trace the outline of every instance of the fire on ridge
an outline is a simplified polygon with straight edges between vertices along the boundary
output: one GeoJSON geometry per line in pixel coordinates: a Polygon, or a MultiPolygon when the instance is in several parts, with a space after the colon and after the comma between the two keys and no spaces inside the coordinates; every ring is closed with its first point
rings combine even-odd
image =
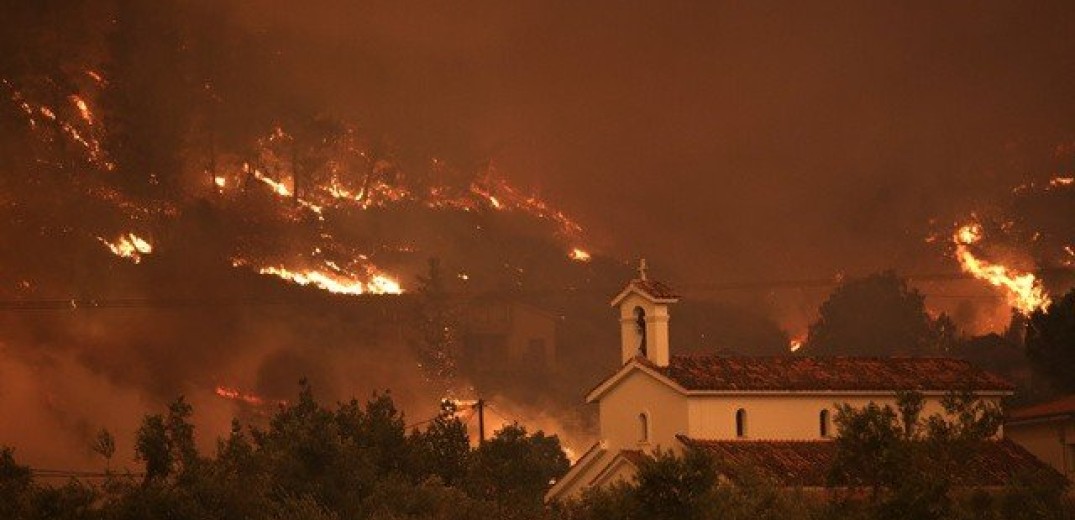
{"type": "Polygon", "coordinates": [[[1025,273],[998,263],[985,260],[976,255],[971,248],[982,240],[983,234],[981,226],[975,222],[959,227],[954,233],[952,239],[955,246],[955,255],[963,271],[994,286],[1004,289],[1009,305],[1024,314],[1048,307],[1051,302],[1040,281],[1033,273],[1025,273]]]}

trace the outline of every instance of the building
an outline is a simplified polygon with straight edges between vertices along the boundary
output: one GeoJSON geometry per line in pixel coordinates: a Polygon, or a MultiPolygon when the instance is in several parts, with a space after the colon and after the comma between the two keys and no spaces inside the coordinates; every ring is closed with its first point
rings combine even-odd
{"type": "MultiPolygon", "coordinates": [[[[954,389],[971,389],[982,399],[996,403],[1013,392],[1011,384],[962,360],[942,358],[857,358],[674,356],[670,354],[670,309],[679,299],[669,287],[648,278],[644,260],[638,274],[610,303],[619,312],[622,367],[590,391],[585,402],[598,405],[600,438],[547,493],[547,501],[578,497],[585,489],[631,478],[641,460],[658,448],[677,451],[689,446],[705,450],[715,456],[746,463],[774,475],[790,486],[823,486],[823,476],[834,453],[834,416],[837,403],[861,407],[871,402],[895,406],[898,391],[915,389],[925,397],[922,417],[943,413],[942,398],[954,389]]],[[[977,455],[983,459],[971,467],[980,475],[995,475],[1040,465],[1029,453],[999,436],[977,455]]]]}
{"type": "Polygon", "coordinates": [[[1025,448],[1041,460],[1051,466],[1070,480],[1075,476],[1075,395],[1070,395],[1055,400],[1010,411],[1005,422],[1005,435],[1025,448]]]}
{"type": "Polygon", "coordinates": [[[463,339],[463,360],[475,371],[490,371],[547,370],[555,365],[558,316],[535,306],[514,300],[487,296],[477,298],[465,304],[462,311],[463,339]]]}

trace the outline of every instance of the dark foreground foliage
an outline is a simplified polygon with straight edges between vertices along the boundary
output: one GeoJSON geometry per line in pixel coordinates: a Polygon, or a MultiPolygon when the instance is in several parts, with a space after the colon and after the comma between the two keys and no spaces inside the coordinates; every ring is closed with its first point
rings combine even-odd
{"type": "MultiPolygon", "coordinates": [[[[465,425],[455,418],[450,407],[422,428],[409,431],[389,395],[375,395],[364,404],[353,400],[330,409],[317,403],[305,383],[296,401],[279,409],[264,427],[243,428],[237,423],[211,456],[199,453],[195,447],[190,405],[180,398],[162,414],[146,416],[137,436],[136,455],[144,464],[144,474],[112,473],[98,485],[77,480],[51,487],[35,481],[31,470],[16,461],[12,448],[0,448],[0,519],[172,520],[505,519],[615,520],[802,519],[960,520],[965,519],[1073,519],[1064,482],[1051,475],[1023,475],[1000,490],[971,490],[957,486],[948,470],[972,444],[992,435],[999,424],[997,411],[965,394],[953,394],[944,402],[952,420],[918,418],[923,398],[913,392],[900,396],[898,409],[873,405],[858,409],[842,407],[836,420],[841,429],[828,491],[785,489],[752,467],[726,467],[701,451],[687,450],[681,456],[664,450],[642,463],[634,480],[586,493],[580,500],[546,507],[541,499],[550,481],[566,472],[568,463],[557,438],[529,432],[517,425],[507,426],[477,448],[470,445],[465,425]]],[[[108,461],[116,451],[110,434],[101,432],[92,448],[108,461]]]]}
{"type": "MultiPolygon", "coordinates": [[[[235,422],[230,436],[219,440],[215,455],[202,455],[195,447],[190,405],[180,398],[163,414],[146,416],[136,438],[136,457],[144,463],[145,474],[113,474],[98,485],[76,480],[56,488],[35,482],[30,469],[17,463],[12,449],[0,450],[0,519],[179,520],[324,520],[357,518],[404,519],[538,518],[545,516],[541,498],[550,480],[566,472],[569,464],[556,437],[530,432],[518,425],[506,426],[478,448],[471,448],[465,426],[448,410],[422,428],[407,432],[403,418],[388,395],[376,395],[364,404],[354,401],[330,409],[317,403],[305,383],[296,401],[279,409],[264,428],[244,428],[235,422]]],[[[111,459],[108,435],[102,435],[94,449],[111,459]]]]}

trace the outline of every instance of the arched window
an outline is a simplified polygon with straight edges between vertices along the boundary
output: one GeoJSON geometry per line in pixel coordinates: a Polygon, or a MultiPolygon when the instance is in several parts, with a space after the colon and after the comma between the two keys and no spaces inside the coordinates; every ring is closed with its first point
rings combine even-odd
{"type": "Polygon", "coordinates": [[[639,443],[647,443],[649,440],[649,425],[648,416],[644,411],[638,415],[639,425],[639,443]]]}
{"type": "Polygon", "coordinates": [[[646,338],[646,324],[645,311],[640,307],[635,307],[634,310],[636,329],[639,339],[639,346],[638,350],[641,356],[646,357],[647,355],[646,338]]]}
{"type": "Polygon", "coordinates": [[[821,438],[830,437],[830,412],[826,409],[822,409],[819,415],[819,430],[821,438]]]}
{"type": "Polygon", "coordinates": [[[740,408],[736,411],[735,415],[736,429],[736,436],[741,438],[746,436],[747,428],[747,420],[746,413],[745,409],[740,408]]]}

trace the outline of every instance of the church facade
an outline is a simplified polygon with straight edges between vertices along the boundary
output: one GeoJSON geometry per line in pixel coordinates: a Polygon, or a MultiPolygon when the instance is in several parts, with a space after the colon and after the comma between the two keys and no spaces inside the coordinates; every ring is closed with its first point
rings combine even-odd
{"type": "MultiPolygon", "coordinates": [[[[670,352],[670,310],[679,298],[669,287],[648,278],[643,262],[638,275],[610,303],[619,312],[622,367],[589,392],[586,401],[599,407],[600,438],[548,492],[546,501],[576,498],[589,488],[632,478],[640,461],[658,449],[680,451],[690,446],[774,472],[789,486],[824,487],[824,463],[833,456],[836,431],[833,421],[838,403],[861,407],[871,402],[895,407],[898,391],[915,389],[925,397],[922,417],[944,413],[941,401],[951,390],[970,389],[981,399],[998,404],[1014,388],[1000,377],[978,369],[963,360],[943,358],[817,358],[798,356],[750,357],[701,356],[672,356],[670,352]]],[[[1039,464],[1030,454],[1003,438],[1001,431],[985,455],[987,464],[1025,468],[1039,464]]]]}

